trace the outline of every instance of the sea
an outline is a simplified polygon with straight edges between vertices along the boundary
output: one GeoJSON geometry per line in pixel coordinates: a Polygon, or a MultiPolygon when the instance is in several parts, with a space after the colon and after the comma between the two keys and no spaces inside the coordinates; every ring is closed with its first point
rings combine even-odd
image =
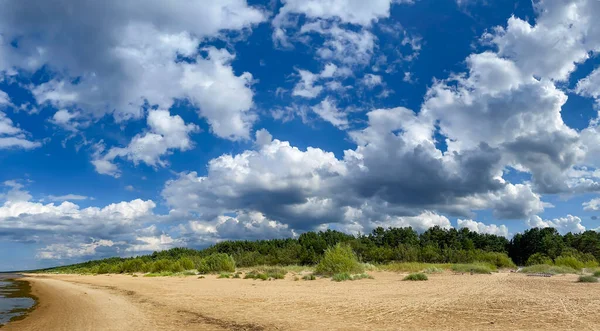
{"type": "Polygon", "coordinates": [[[29,286],[25,281],[14,280],[20,276],[17,274],[0,274],[0,326],[8,323],[11,319],[20,317],[27,313],[35,304],[35,300],[29,296],[29,286]]]}

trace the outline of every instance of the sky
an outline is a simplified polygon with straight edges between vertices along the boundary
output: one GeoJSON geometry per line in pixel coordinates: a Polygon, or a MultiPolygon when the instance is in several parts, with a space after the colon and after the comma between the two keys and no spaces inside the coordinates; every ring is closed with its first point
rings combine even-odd
{"type": "Polygon", "coordinates": [[[562,233],[599,229],[600,205],[600,58],[600,0],[487,1],[483,0],[213,0],[105,0],[0,0],[0,270],[32,269],[112,256],[134,256],[174,247],[202,248],[221,241],[296,237],[304,232],[330,229],[353,233],[367,233],[376,227],[412,227],[420,233],[433,226],[461,228],[508,237],[532,227],[555,227],[562,233]]]}

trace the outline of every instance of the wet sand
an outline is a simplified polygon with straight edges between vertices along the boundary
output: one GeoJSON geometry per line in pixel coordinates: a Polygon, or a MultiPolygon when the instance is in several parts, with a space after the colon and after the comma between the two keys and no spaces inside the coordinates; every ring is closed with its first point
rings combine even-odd
{"type": "Polygon", "coordinates": [[[218,279],[213,275],[200,280],[196,277],[171,277],[151,278],[120,275],[81,276],[75,275],[35,275],[27,277],[40,301],[37,309],[24,320],[10,323],[5,330],[203,330],[505,330],[597,330],[600,323],[600,284],[576,283],[577,276],[533,277],[512,273],[501,273],[490,275],[454,275],[450,273],[430,276],[430,281],[410,282],[401,281],[404,275],[386,272],[373,272],[375,279],[337,283],[325,278],[312,281],[294,281],[289,274],[285,280],[269,281],[234,279],[218,279]]]}

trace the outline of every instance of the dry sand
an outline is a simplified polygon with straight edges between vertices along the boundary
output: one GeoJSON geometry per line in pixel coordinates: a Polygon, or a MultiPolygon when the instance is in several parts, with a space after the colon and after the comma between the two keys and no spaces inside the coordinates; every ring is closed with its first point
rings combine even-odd
{"type": "Polygon", "coordinates": [[[116,275],[83,276],[71,275],[41,275],[29,276],[34,292],[40,299],[40,306],[25,319],[8,325],[5,330],[43,330],[47,331],[64,330],[409,330],[600,330],[600,284],[576,283],[577,276],[571,275],[543,278],[511,273],[502,273],[490,275],[454,275],[450,273],[430,276],[430,280],[425,282],[402,282],[403,273],[374,272],[375,279],[339,283],[324,279],[313,281],[293,281],[290,275],[284,280],[270,281],[235,279],[218,279],[213,275],[201,280],[196,277],[179,278],[175,277],[151,278],[116,275]]]}

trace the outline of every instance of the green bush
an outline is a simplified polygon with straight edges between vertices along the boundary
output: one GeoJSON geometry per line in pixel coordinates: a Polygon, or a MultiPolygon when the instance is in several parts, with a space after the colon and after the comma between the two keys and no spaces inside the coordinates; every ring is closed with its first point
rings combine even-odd
{"type": "Polygon", "coordinates": [[[106,263],[101,263],[98,267],[97,273],[100,274],[106,274],[111,272],[112,266],[106,263]]]}
{"type": "Polygon", "coordinates": [[[482,262],[496,266],[498,268],[512,268],[516,267],[513,261],[505,253],[491,252],[483,252],[476,255],[476,261],[482,262]]]}
{"type": "Polygon", "coordinates": [[[227,279],[231,278],[231,274],[229,273],[221,273],[218,278],[220,279],[223,278],[227,278],[227,279]]]}
{"type": "Polygon", "coordinates": [[[316,279],[315,275],[311,274],[307,275],[306,275],[301,278],[304,280],[316,280],[316,279]]]}
{"type": "Polygon", "coordinates": [[[585,263],[581,261],[577,258],[574,256],[564,256],[560,255],[562,256],[557,257],[554,262],[556,266],[562,266],[569,267],[574,269],[579,270],[583,269],[585,267],[585,263]]]}
{"type": "Polygon", "coordinates": [[[170,271],[174,273],[181,272],[183,272],[185,270],[182,265],[181,265],[179,261],[175,262],[172,262],[170,265],[170,271]]]}
{"type": "Polygon", "coordinates": [[[329,276],[341,273],[363,273],[364,269],[350,246],[346,244],[338,244],[334,246],[327,248],[322,259],[316,267],[315,272],[322,275],[329,275],[329,276]]]}
{"type": "Polygon", "coordinates": [[[578,280],[578,282],[593,283],[594,283],[598,282],[598,278],[597,278],[593,276],[580,276],[578,280]]]}
{"type": "Polygon", "coordinates": [[[407,281],[424,281],[428,280],[428,278],[426,274],[422,273],[413,273],[408,275],[402,280],[407,281]]]}
{"type": "Polygon", "coordinates": [[[538,273],[559,274],[575,274],[579,272],[571,267],[549,265],[545,264],[540,265],[535,265],[522,268],[519,272],[526,273],[538,273]]]}
{"type": "Polygon", "coordinates": [[[332,281],[340,282],[344,281],[353,280],[352,276],[349,273],[345,272],[343,273],[338,273],[333,275],[332,277],[332,281]]]}
{"type": "Polygon", "coordinates": [[[540,253],[535,253],[529,257],[526,263],[527,266],[540,265],[545,264],[550,265],[554,264],[551,258],[544,254],[540,253]]]}
{"type": "Polygon", "coordinates": [[[168,271],[172,271],[171,268],[171,263],[170,261],[165,259],[161,259],[161,260],[154,261],[149,271],[152,273],[158,273],[168,271]]]}
{"type": "Polygon", "coordinates": [[[230,255],[222,253],[217,253],[208,256],[201,261],[198,267],[198,271],[201,273],[207,273],[230,272],[235,272],[235,261],[230,255]]]}
{"type": "Polygon", "coordinates": [[[594,278],[595,277],[600,277],[600,270],[596,271],[593,273],[594,278]]]}
{"type": "Polygon", "coordinates": [[[179,262],[184,269],[185,270],[190,270],[195,269],[195,265],[193,260],[192,259],[187,257],[184,257],[179,259],[179,262]]]}
{"type": "Polygon", "coordinates": [[[472,273],[477,274],[491,274],[493,270],[493,267],[489,265],[478,263],[480,264],[456,264],[452,265],[451,269],[456,272],[472,273]]]}

